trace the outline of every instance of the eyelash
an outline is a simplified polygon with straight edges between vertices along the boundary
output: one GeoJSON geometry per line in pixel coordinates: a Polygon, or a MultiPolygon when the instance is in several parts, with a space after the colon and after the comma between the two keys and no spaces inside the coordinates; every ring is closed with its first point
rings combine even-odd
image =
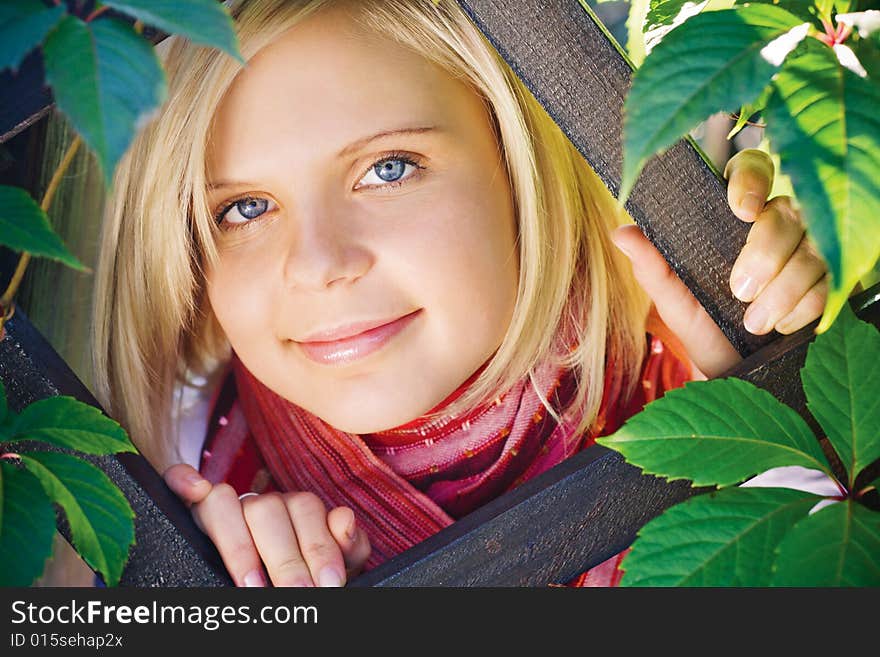
{"type": "MultiPolygon", "coordinates": [[[[397,160],[416,167],[416,171],[403,179],[386,183],[382,185],[366,185],[354,189],[380,189],[387,190],[395,188],[407,183],[414,179],[419,177],[419,171],[426,169],[421,163],[421,158],[413,153],[396,151],[385,154],[377,159],[364,171],[359,180],[368,174],[377,164],[393,160],[397,160]]],[[[215,222],[221,230],[228,231],[236,230],[251,226],[268,213],[268,211],[253,220],[243,222],[235,224],[226,224],[222,218],[239,202],[247,199],[264,198],[256,196],[252,193],[246,193],[233,198],[221,204],[220,209],[214,211],[214,218],[215,222]]]]}

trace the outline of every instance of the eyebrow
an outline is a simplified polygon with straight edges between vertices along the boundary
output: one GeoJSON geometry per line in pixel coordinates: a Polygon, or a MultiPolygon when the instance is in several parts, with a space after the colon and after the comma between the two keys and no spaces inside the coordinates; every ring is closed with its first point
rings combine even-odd
{"type": "MultiPolygon", "coordinates": [[[[340,150],[336,155],[337,158],[343,158],[375,141],[385,138],[397,136],[423,134],[438,131],[437,126],[424,126],[426,127],[406,128],[386,130],[363,137],[349,144],[340,150]]],[[[207,184],[207,189],[212,190],[235,186],[255,186],[255,183],[251,183],[242,181],[218,181],[207,184]]]]}

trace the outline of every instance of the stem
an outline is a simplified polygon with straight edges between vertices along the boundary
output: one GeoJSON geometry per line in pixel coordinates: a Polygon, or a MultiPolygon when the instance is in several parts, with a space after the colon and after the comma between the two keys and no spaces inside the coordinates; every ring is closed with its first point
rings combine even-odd
{"type": "Polygon", "coordinates": [[[106,5],[92,11],[89,15],[85,20],[86,23],[91,22],[95,18],[109,9],[109,6],[106,5]]]}
{"type": "MultiPolygon", "coordinates": [[[[14,310],[13,299],[21,282],[30,259],[30,253],[22,252],[19,262],[7,288],[0,299],[0,339],[3,335],[3,326],[8,319],[12,317],[14,310]]],[[[53,174],[42,200],[40,206],[43,211],[47,213],[62,177],[72,161],[81,142],[81,138],[77,135],[68,148],[60,164],[53,174]]]]}
{"type": "MultiPolygon", "coordinates": [[[[756,122],[750,121],[746,121],[745,125],[761,128],[765,128],[767,124],[756,122]]],[[[736,121],[740,118],[738,114],[730,114],[729,116],[732,120],[736,121]]]]}

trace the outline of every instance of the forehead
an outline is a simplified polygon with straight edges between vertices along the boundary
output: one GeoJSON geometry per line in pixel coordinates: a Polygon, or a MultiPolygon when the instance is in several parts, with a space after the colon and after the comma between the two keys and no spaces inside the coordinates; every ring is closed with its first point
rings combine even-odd
{"type": "Polygon", "coordinates": [[[478,118],[484,109],[476,94],[467,86],[419,54],[393,40],[360,26],[348,13],[331,8],[314,14],[282,34],[248,61],[248,66],[239,73],[217,110],[212,129],[209,168],[216,173],[241,168],[243,156],[259,157],[259,149],[284,143],[297,143],[298,154],[335,152],[371,132],[428,125],[450,126],[478,118]]]}

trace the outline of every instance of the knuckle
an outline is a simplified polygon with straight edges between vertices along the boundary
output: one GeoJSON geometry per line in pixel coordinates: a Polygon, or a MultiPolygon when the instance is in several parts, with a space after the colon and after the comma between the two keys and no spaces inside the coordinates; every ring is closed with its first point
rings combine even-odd
{"type": "Polygon", "coordinates": [[[325,508],[323,503],[317,495],[308,491],[300,491],[298,492],[285,494],[285,503],[292,514],[313,512],[317,510],[323,512],[325,508]]]}
{"type": "Polygon", "coordinates": [[[275,492],[268,493],[256,496],[248,496],[241,500],[242,507],[246,517],[250,520],[263,518],[285,510],[285,506],[282,498],[280,494],[275,492]]]}
{"type": "Polygon", "coordinates": [[[304,573],[308,574],[308,568],[306,563],[302,556],[298,554],[291,554],[280,561],[273,570],[283,577],[301,577],[304,573]]]}
{"type": "Polygon", "coordinates": [[[332,537],[324,540],[318,539],[310,539],[300,543],[300,547],[303,557],[308,561],[325,561],[329,562],[340,556],[341,552],[332,537]]]}
{"type": "Polygon", "coordinates": [[[212,497],[219,500],[224,500],[233,498],[238,499],[238,495],[234,488],[230,484],[223,482],[215,485],[210,495],[212,497]]]}

